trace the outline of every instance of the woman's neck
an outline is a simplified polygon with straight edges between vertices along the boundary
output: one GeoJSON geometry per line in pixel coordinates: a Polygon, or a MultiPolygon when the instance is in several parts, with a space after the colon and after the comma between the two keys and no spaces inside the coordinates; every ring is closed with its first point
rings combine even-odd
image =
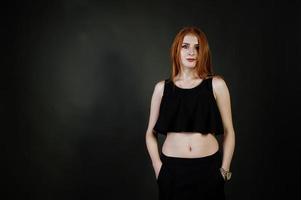
{"type": "Polygon", "coordinates": [[[186,71],[182,71],[182,73],[178,74],[176,77],[177,80],[187,81],[194,80],[199,78],[199,76],[198,76],[191,70],[188,71],[187,69],[186,71]]]}

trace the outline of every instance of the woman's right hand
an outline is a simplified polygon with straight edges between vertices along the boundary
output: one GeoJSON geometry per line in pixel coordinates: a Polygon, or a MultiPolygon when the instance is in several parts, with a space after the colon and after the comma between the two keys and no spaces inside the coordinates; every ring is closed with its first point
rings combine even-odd
{"type": "Polygon", "coordinates": [[[156,179],[158,179],[158,176],[161,169],[163,163],[161,162],[159,162],[153,166],[154,168],[156,179]]]}

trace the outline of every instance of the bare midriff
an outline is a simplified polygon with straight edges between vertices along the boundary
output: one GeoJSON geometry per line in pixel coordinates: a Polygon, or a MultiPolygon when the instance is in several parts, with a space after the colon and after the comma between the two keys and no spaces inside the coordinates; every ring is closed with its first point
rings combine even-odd
{"type": "Polygon", "coordinates": [[[162,147],[162,153],[168,156],[174,157],[191,158],[196,158],[211,155],[218,151],[219,147],[219,146],[218,142],[215,136],[211,133],[202,134],[199,132],[168,132],[165,140],[162,147]]]}

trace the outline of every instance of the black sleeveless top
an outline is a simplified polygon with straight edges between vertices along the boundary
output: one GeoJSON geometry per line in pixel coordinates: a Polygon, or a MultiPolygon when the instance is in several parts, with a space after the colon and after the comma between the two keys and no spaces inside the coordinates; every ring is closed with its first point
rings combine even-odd
{"type": "Polygon", "coordinates": [[[198,132],[205,134],[212,133],[216,135],[219,135],[224,133],[222,121],[220,113],[215,99],[213,94],[212,83],[212,77],[205,79],[200,83],[196,86],[192,88],[181,88],[175,85],[170,78],[164,80],[164,90],[163,95],[161,101],[158,119],[153,129],[156,132],[167,136],[167,132],[198,132]]]}

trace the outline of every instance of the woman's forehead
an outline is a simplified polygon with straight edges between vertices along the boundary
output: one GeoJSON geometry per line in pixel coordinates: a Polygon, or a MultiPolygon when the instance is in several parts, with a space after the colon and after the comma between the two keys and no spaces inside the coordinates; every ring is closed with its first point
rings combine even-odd
{"type": "Polygon", "coordinates": [[[198,40],[196,36],[194,35],[188,34],[190,35],[185,35],[184,40],[183,38],[183,43],[198,44],[198,40]]]}

